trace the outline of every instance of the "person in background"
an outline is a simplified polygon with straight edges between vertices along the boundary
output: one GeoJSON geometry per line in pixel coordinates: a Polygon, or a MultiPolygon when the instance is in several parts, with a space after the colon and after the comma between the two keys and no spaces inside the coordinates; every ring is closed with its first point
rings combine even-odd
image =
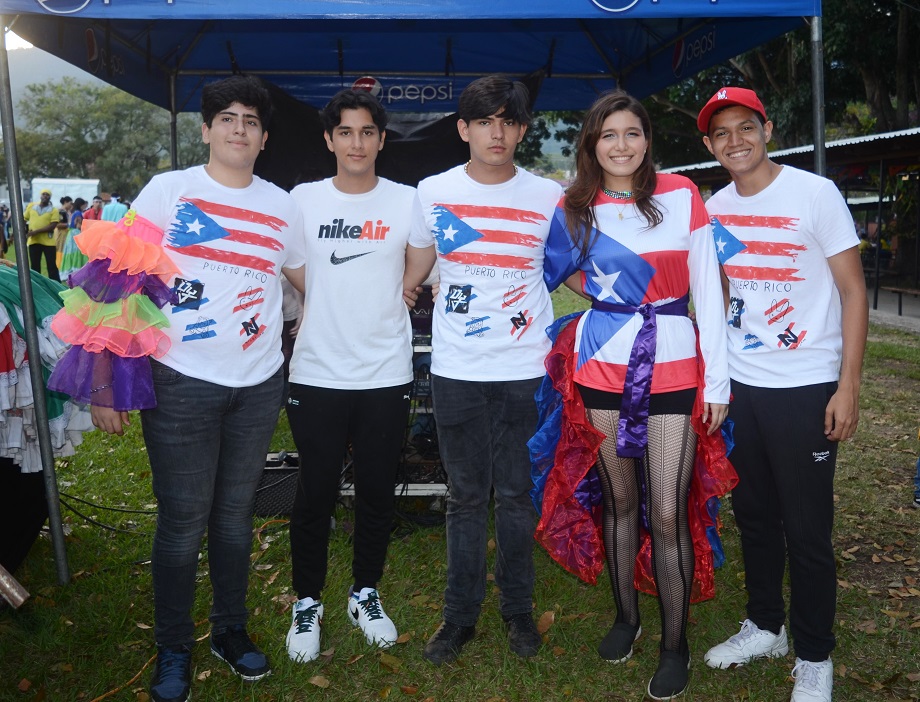
{"type": "Polygon", "coordinates": [[[441,456],[450,486],[447,509],[447,579],[442,622],[424,647],[424,658],[437,666],[454,660],[473,637],[486,591],[486,564],[490,499],[494,491],[496,560],[495,583],[500,591],[500,613],[507,626],[509,650],[520,657],[536,656],[543,640],[532,619],[534,590],[533,535],[535,515],[529,494],[531,486],[528,441],[535,431],[538,417],[534,395],[544,375],[543,362],[550,345],[543,331],[553,320],[552,303],[542,279],[543,251],[552,215],[562,191],[559,185],[517,167],[512,160],[531,120],[529,91],[523,84],[495,74],[475,80],[465,88],[459,100],[458,132],[470,148],[470,161],[422,181],[417,189],[427,223],[411,233],[404,290],[415,291],[437,261],[441,284],[433,318],[431,381],[434,413],[441,456]]]}
{"type": "Polygon", "coordinates": [[[71,217],[74,211],[74,200],[69,196],[63,196],[60,200],[61,207],[59,211],[60,220],[55,231],[55,246],[56,250],[55,259],[58,270],[60,272],[63,254],[63,249],[70,227],[71,217]]]}
{"type": "Polygon", "coordinates": [[[590,423],[603,437],[595,463],[603,499],[603,540],[616,609],[615,622],[597,649],[601,658],[615,664],[627,662],[642,631],[634,571],[640,544],[640,525],[645,514],[651,538],[651,563],[657,588],[662,630],[658,666],[646,689],[651,699],[666,700],[683,694],[689,681],[690,652],[687,636],[688,615],[696,563],[688,512],[688,497],[694,473],[697,438],[691,420],[698,393],[702,395],[701,422],[709,436],[719,429],[728,412],[729,388],[720,272],[706,209],[696,187],[684,176],[655,173],[652,128],[647,111],[637,99],[622,91],[605,92],[587,111],[577,146],[577,173],[554,217],[546,247],[543,275],[550,291],[567,281],[577,292],[591,300],[591,309],[579,318],[574,338],[575,368],[573,380],[590,423]],[[699,379],[696,332],[687,312],[692,296],[706,376],[699,379]]]}
{"type": "Polygon", "coordinates": [[[5,257],[9,248],[9,244],[12,234],[12,213],[7,203],[4,201],[0,203],[0,257],[5,257]]]}
{"type": "Polygon", "coordinates": [[[119,201],[121,197],[118,192],[112,192],[110,196],[110,202],[103,207],[100,218],[105,221],[116,222],[120,221],[123,216],[128,212],[128,206],[119,201]]]}
{"type": "Polygon", "coordinates": [[[52,192],[48,189],[43,189],[40,193],[40,201],[31,203],[25,208],[24,217],[28,231],[27,243],[30,268],[35,271],[41,273],[42,258],[44,258],[47,270],[47,276],[53,280],[60,280],[56,262],[56,253],[55,234],[59,221],[59,211],[51,202],[52,192]]]}
{"type": "Polygon", "coordinates": [[[88,261],[88,257],[79,249],[73,238],[81,232],[87,203],[83,198],[78,197],[74,200],[67,235],[61,250],[60,273],[62,282],[67,283],[71,274],[83,266],[88,261]]]}
{"type": "Polygon", "coordinates": [[[834,512],[834,474],[839,443],[853,436],[858,422],[861,370],[867,334],[868,306],[857,236],[845,201],[832,181],[770,160],[767,149],[774,127],[756,93],[744,88],[726,87],[716,92],[700,111],[697,123],[707,148],[729,173],[733,181],[706,202],[724,275],[735,448],[730,456],[740,479],[732,494],[732,504],[741,539],[748,613],[739,632],[708,650],[703,659],[712,668],[734,668],[756,659],[786,656],[788,648],[783,580],[788,555],[790,581],[790,626],[796,653],[792,702],[831,702],[837,575],[832,536],[834,512]]]}
{"type": "Polygon", "coordinates": [[[84,220],[100,220],[103,206],[103,202],[100,195],[94,196],[90,207],[84,211],[84,220]]]}

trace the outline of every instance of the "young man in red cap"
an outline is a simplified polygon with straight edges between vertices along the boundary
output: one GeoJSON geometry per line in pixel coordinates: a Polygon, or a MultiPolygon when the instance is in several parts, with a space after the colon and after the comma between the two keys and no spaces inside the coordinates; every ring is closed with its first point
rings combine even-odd
{"type": "Polygon", "coordinates": [[[766,149],[774,128],[755,92],[729,86],[718,91],[701,110],[697,121],[706,147],[732,175],[732,183],[708,200],[728,304],[729,356],[735,446],[731,458],[741,480],[732,493],[733,510],[740,531],[748,595],[747,616],[739,632],[709,650],[703,659],[713,668],[735,667],[757,658],[781,657],[788,653],[782,586],[787,548],[791,581],[790,626],[797,654],[791,702],[831,701],[832,692],[836,575],[832,541],[834,472],[838,443],[853,436],[857,425],[860,376],[867,331],[867,297],[851,215],[833,181],[770,160],[766,149]]]}

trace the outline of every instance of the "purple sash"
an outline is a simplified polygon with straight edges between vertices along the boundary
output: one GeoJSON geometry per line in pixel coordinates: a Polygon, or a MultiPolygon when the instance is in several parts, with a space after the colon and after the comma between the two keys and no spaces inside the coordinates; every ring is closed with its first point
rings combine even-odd
{"type": "Polygon", "coordinates": [[[657,332],[656,315],[687,316],[689,311],[689,293],[680,298],[656,307],[649,303],[637,306],[592,300],[592,309],[607,312],[633,315],[639,313],[643,318],[643,323],[632,347],[625,377],[617,436],[617,455],[623,457],[642,458],[647,445],[647,428],[651,382],[656,352],[657,332]]]}

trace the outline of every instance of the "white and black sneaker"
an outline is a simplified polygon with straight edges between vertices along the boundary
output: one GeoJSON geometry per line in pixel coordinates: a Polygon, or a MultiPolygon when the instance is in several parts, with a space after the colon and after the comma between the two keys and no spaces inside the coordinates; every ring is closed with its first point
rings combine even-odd
{"type": "Polygon", "coordinates": [[[384,648],[388,648],[394,644],[398,636],[397,630],[394,624],[384,611],[377,590],[373,588],[364,588],[356,593],[351,593],[348,599],[348,613],[353,625],[360,628],[369,644],[384,648]]]}
{"type": "Polygon", "coordinates": [[[292,609],[293,620],[286,639],[286,643],[289,655],[292,660],[299,662],[309,662],[319,657],[320,649],[320,632],[324,609],[322,603],[310,597],[306,597],[295,602],[292,609]]]}

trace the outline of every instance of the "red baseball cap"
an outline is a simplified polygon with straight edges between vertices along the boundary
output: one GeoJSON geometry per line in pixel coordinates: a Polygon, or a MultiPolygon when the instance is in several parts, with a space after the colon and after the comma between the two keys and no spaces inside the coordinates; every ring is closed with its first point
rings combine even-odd
{"type": "Polygon", "coordinates": [[[762,103],[754,91],[748,89],[736,87],[724,87],[715,93],[701,110],[697,120],[697,126],[701,132],[708,133],[709,125],[712,115],[718,110],[732,106],[741,106],[746,107],[761,115],[764,121],[768,120],[762,103]]]}

